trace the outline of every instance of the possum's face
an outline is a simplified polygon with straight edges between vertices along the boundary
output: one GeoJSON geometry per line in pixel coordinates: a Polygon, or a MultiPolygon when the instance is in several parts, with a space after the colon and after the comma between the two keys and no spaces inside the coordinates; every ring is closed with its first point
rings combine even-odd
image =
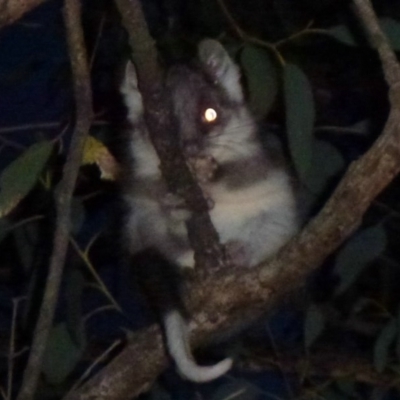
{"type": "Polygon", "coordinates": [[[174,113],[178,121],[179,133],[179,139],[185,156],[190,157],[201,155],[210,155],[219,163],[241,159],[246,153],[245,143],[253,133],[254,123],[243,101],[243,97],[238,69],[226,52],[219,43],[212,41],[205,41],[203,46],[199,50],[199,68],[190,68],[186,66],[176,66],[170,69],[167,78],[167,86],[170,91],[172,98],[174,113]]]}
{"type": "MultiPolygon", "coordinates": [[[[211,40],[203,40],[199,46],[197,68],[192,68],[185,65],[178,65],[170,68],[167,75],[166,84],[171,96],[174,114],[177,119],[178,131],[177,135],[185,157],[210,156],[219,164],[229,163],[251,157],[254,150],[249,144],[253,138],[255,130],[254,121],[245,106],[238,68],[218,41],[211,40]]],[[[143,107],[141,95],[137,87],[137,80],[135,70],[132,64],[128,63],[121,88],[128,110],[128,118],[136,127],[143,117],[143,107]]]]}

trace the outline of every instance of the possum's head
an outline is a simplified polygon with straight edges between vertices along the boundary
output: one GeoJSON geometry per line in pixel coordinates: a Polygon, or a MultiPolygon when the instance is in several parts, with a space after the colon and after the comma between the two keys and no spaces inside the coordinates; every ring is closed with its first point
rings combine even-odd
{"type": "MultiPolygon", "coordinates": [[[[198,61],[192,65],[175,65],[168,70],[166,81],[166,86],[171,95],[174,114],[177,119],[179,130],[179,140],[184,154],[188,157],[206,154],[211,156],[219,163],[234,161],[248,156],[246,143],[254,137],[254,123],[245,104],[240,79],[240,71],[221,44],[214,40],[207,39],[199,43],[198,50],[198,61]]],[[[125,96],[131,120],[143,112],[141,97],[137,89],[137,81],[133,66],[128,63],[125,79],[121,89],[125,96]]]]}
{"type": "Polygon", "coordinates": [[[198,49],[198,62],[195,68],[179,65],[173,67],[169,70],[167,78],[167,86],[171,92],[175,116],[178,118],[180,140],[184,153],[189,156],[205,153],[213,156],[217,162],[231,161],[243,157],[243,144],[253,135],[254,129],[253,121],[244,102],[244,98],[240,80],[240,71],[221,44],[214,40],[207,39],[201,42],[198,49]]]}

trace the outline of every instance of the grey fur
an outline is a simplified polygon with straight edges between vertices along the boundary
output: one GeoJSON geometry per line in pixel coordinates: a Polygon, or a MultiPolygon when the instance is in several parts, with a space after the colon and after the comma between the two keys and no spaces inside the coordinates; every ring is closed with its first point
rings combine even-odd
{"type": "MultiPolygon", "coordinates": [[[[251,267],[271,256],[285,244],[298,229],[297,210],[289,175],[281,165],[275,165],[272,159],[267,157],[257,135],[257,127],[244,102],[239,70],[218,41],[206,40],[199,43],[199,54],[200,68],[196,69],[185,66],[172,67],[167,76],[167,86],[171,93],[175,113],[179,126],[179,141],[186,159],[206,196],[210,198],[213,205],[210,211],[210,216],[223,244],[232,250],[232,257],[237,256],[236,262],[251,267]],[[217,120],[210,122],[205,122],[203,111],[210,108],[217,112],[217,120]]],[[[189,213],[180,207],[171,206],[171,197],[161,176],[158,159],[143,123],[143,107],[133,66],[129,63],[121,89],[128,109],[128,118],[133,125],[130,148],[134,161],[130,180],[125,184],[125,200],[130,210],[125,228],[127,246],[132,254],[148,248],[155,248],[171,262],[182,267],[194,267],[193,253],[188,242],[185,222],[189,213]]],[[[188,343],[185,325],[181,316],[175,309],[163,315],[168,347],[180,373],[188,379],[199,382],[210,380],[224,374],[231,364],[229,358],[212,367],[199,367],[193,360],[188,343]]]]}

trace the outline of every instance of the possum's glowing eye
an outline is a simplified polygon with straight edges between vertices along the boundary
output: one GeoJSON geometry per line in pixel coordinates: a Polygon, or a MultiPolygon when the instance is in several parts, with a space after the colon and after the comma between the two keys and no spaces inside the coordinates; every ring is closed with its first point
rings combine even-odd
{"type": "Polygon", "coordinates": [[[218,114],[216,110],[212,108],[207,108],[204,112],[203,117],[203,121],[209,123],[217,122],[216,121],[218,117],[218,114]]]}

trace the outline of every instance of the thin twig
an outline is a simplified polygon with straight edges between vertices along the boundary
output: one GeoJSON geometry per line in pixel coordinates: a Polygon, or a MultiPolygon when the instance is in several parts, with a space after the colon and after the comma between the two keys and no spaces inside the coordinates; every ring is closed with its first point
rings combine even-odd
{"type": "Polygon", "coordinates": [[[70,222],[71,200],[82,157],[84,145],[93,117],[90,82],[88,64],[81,22],[81,9],[79,0],[65,0],[63,12],[67,35],[67,39],[73,77],[74,93],[76,105],[76,123],[63,172],[63,176],[56,194],[56,227],[54,237],[53,249],[50,260],[50,264],[40,313],[35,330],[30,354],[23,378],[22,386],[16,400],[30,400],[34,398],[39,378],[47,341],[52,325],[68,244],[68,234],[70,222]]]}
{"type": "Polygon", "coordinates": [[[246,35],[244,31],[238,24],[236,20],[235,20],[230,12],[226,6],[224,1],[222,0],[217,0],[217,2],[221,10],[225,17],[228,21],[231,26],[236,33],[239,38],[243,39],[246,35]]]}
{"type": "Polygon", "coordinates": [[[16,352],[15,351],[14,358],[15,359],[26,353],[28,350],[29,352],[29,348],[28,346],[24,346],[22,349],[16,352]]]}
{"type": "Polygon", "coordinates": [[[223,0],[217,0],[222,12],[230,25],[238,37],[242,40],[246,42],[254,44],[259,46],[265,48],[273,53],[281,65],[285,65],[285,61],[275,45],[271,43],[252,36],[246,33],[244,29],[241,27],[239,25],[228,9],[223,0]]]}
{"type": "Polygon", "coordinates": [[[5,232],[10,232],[26,224],[39,220],[43,219],[45,217],[42,215],[35,215],[19,221],[9,227],[6,228],[5,232]]]}
{"type": "Polygon", "coordinates": [[[15,141],[8,139],[4,138],[0,133],[0,140],[2,143],[4,145],[8,147],[13,148],[17,150],[22,151],[26,150],[27,146],[26,145],[22,145],[19,143],[15,141]]]}
{"type": "Polygon", "coordinates": [[[88,253],[91,246],[93,242],[97,239],[98,235],[95,235],[91,240],[87,247],[85,251],[82,251],[77,243],[72,236],[68,237],[73,247],[80,257],[82,261],[83,261],[95,280],[97,284],[97,286],[101,291],[109,300],[112,305],[118,312],[122,312],[121,308],[108,289],[97,272],[95,268],[88,257],[88,253]]]}
{"type": "MultiPolygon", "coordinates": [[[[274,394],[267,391],[263,389],[259,386],[249,381],[246,381],[246,386],[251,388],[252,389],[257,393],[261,394],[262,396],[260,397],[270,400],[268,399],[279,400],[286,400],[280,396],[274,394]]],[[[227,380],[232,382],[233,383],[237,383],[237,377],[233,377],[228,374],[227,373],[226,378],[227,380]]],[[[252,398],[252,396],[249,397],[252,398]]]]}
{"type": "MultiPolygon", "coordinates": [[[[271,346],[273,350],[274,354],[277,359],[280,359],[280,356],[281,352],[280,352],[269,323],[267,323],[266,326],[267,334],[270,340],[271,346]]],[[[283,379],[287,392],[290,397],[290,399],[295,399],[295,395],[292,388],[287,375],[285,371],[278,365],[278,368],[281,375],[283,379]]]]}
{"type": "Polygon", "coordinates": [[[39,123],[25,124],[14,126],[8,127],[4,127],[0,128],[0,135],[7,134],[13,134],[13,133],[22,131],[27,130],[27,131],[32,130],[42,130],[52,129],[57,130],[60,128],[61,124],[60,122],[41,122],[39,123]]]}
{"type": "MultiPolygon", "coordinates": [[[[86,324],[89,319],[98,314],[102,313],[106,311],[115,311],[115,307],[116,308],[113,304],[109,304],[104,306],[99,307],[92,311],[86,314],[83,318],[84,323],[86,324]]],[[[97,286],[96,288],[98,288],[97,286]]]]}
{"type": "Polygon", "coordinates": [[[13,23],[22,17],[26,13],[48,0],[0,0],[0,28],[8,25],[13,23]]]}
{"type": "Polygon", "coordinates": [[[90,59],[90,63],[89,66],[90,70],[92,70],[97,51],[100,41],[103,31],[106,18],[106,14],[107,13],[103,12],[98,30],[98,31],[90,59]]]}
{"type": "Polygon", "coordinates": [[[12,393],[13,379],[14,364],[15,354],[15,346],[16,324],[19,302],[24,298],[17,298],[13,300],[13,306],[12,319],[11,332],[9,349],[8,360],[7,383],[7,397],[6,395],[7,400],[11,400],[12,393]]]}
{"type": "Polygon", "coordinates": [[[122,343],[122,339],[117,339],[119,340],[114,341],[102,354],[94,360],[94,361],[74,384],[70,390],[67,395],[75,390],[84,380],[88,378],[96,366],[97,366],[107,358],[108,356],[116,347],[122,343]]]}
{"type": "MultiPolygon", "coordinates": [[[[400,66],[397,60],[396,54],[395,54],[390,45],[389,41],[383,31],[380,27],[378,18],[376,16],[371,3],[370,0],[353,0],[354,8],[355,12],[361,21],[364,28],[372,44],[377,50],[379,55],[386,80],[392,92],[396,89],[396,93],[400,92],[397,88],[400,82],[400,66]]],[[[398,103],[400,100],[397,95],[396,97],[398,103]]]]}
{"type": "Polygon", "coordinates": [[[222,12],[230,25],[238,37],[245,42],[264,48],[272,52],[275,56],[280,65],[284,66],[286,62],[284,58],[278,48],[288,43],[298,39],[304,36],[314,34],[319,34],[326,33],[326,30],[323,29],[311,28],[313,21],[308,22],[305,28],[292,34],[289,36],[273,43],[260,39],[247,33],[238,23],[232,15],[225,4],[224,0],[217,0],[222,12]]]}
{"type": "MultiPolygon", "coordinates": [[[[29,124],[25,124],[7,127],[0,128],[0,135],[7,134],[12,134],[18,132],[24,131],[39,130],[60,130],[62,123],[58,121],[50,121],[48,122],[42,122],[29,124]]],[[[107,126],[111,124],[108,121],[99,119],[92,122],[92,126],[107,126]]]]}
{"type": "MultiPolygon", "coordinates": [[[[348,350],[336,349],[329,347],[317,348],[310,354],[310,358],[307,363],[307,380],[312,377],[325,378],[329,379],[334,377],[336,382],[339,379],[350,379],[360,383],[381,387],[390,387],[400,389],[400,384],[396,372],[388,369],[381,373],[376,371],[370,360],[357,354],[352,354],[348,350]]],[[[304,358],[299,350],[291,350],[290,354],[269,354],[262,350],[256,348],[245,358],[239,361],[239,368],[257,372],[278,368],[288,374],[294,374],[298,375],[300,371],[304,371],[304,358]]]]}

